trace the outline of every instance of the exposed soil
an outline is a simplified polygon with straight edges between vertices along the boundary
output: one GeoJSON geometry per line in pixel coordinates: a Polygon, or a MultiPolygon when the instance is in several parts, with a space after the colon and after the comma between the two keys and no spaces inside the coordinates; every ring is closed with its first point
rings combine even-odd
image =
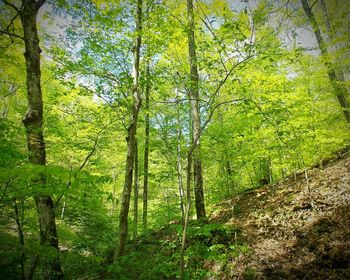
{"type": "Polygon", "coordinates": [[[233,259],[226,265],[218,270],[213,263],[211,269],[217,271],[217,276],[210,279],[350,279],[350,156],[348,151],[340,157],[329,161],[322,169],[318,166],[297,173],[296,180],[292,177],[271,186],[245,192],[219,205],[209,218],[211,222],[222,223],[241,228],[243,237],[251,249],[249,253],[233,259]]]}

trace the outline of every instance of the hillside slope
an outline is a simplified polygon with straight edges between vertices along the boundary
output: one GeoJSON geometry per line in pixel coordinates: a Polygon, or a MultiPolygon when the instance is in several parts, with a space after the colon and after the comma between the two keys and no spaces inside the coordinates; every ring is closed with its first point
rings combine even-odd
{"type": "MultiPolygon", "coordinates": [[[[324,164],[324,168],[315,167],[301,172],[290,178],[272,185],[244,192],[213,207],[214,211],[210,214],[208,223],[201,221],[190,221],[187,233],[185,256],[185,280],[274,279],[323,279],[350,279],[350,155],[348,150],[324,164]]],[[[95,279],[138,279],[142,280],[179,279],[179,264],[182,235],[182,225],[180,221],[174,222],[131,241],[128,246],[126,256],[114,264],[109,262],[100,267],[95,279]]]]}
{"type": "Polygon", "coordinates": [[[222,266],[212,263],[208,265],[210,269],[215,271],[215,275],[209,279],[350,279],[350,159],[349,152],[345,152],[341,157],[327,163],[323,169],[317,168],[310,169],[299,173],[296,178],[290,178],[271,186],[246,192],[220,204],[211,215],[210,221],[240,228],[243,240],[250,247],[249,252],[232,259],[222,266]]]}

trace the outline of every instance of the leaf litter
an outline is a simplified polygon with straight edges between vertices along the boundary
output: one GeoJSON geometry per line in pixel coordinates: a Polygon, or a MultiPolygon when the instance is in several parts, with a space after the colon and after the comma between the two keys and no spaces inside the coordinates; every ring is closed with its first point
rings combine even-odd
{"type": "Polygon", "coordinates": [[[247,191],[220,204],[211,215],[210,221],[241,228],[243,237],[251,250],[249,254],[244,254],[230,260],[228,264],[217,271],[217,266],[213,265],[212,269],[215,270],[215,277],[211,279],[350,279],[350,154],[346,150],[343,154],[331,160],[322,168],[318,165],[298,173],[295,180],[292,176],[276,184],[258,189],[247,191]]]}

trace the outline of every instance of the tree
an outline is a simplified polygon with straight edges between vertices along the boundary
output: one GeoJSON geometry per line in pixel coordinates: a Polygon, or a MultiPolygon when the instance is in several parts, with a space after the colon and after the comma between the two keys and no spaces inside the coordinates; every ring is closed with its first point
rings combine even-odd
{"type": "Polygon", "coordinates": [[[136,148],[135,146],[134,165],[134,201],[133,210],[134,214],[133,223],[133,238],[135,239],[137,238],[138,230],[138,207],[139,187],[139,164],[138,147],[137,138],[135,142],[136,148]]]}
{"type": "Polygon", "coordinates": [[[188,44],[190,68],[189,91],[189,97],[191,108],[191,118],[192,126],[191,130],[192,136],[192,141],[195,146],[193,154],[194,185],[195,195],[195,205],[196,209],[197,219],[206,218],[203,185],[202,165],[201,156],[200,136],[201,132],[201,119],[199,107],[199,78],[197,64],[197,60],[195,36],[195,27],[194,20],[193,1],[191,0],[187,0],[188,31],[188,44]]]}
{"type": "Polygon", "coordinates": [[[150,124],[149,101],[151,85],[150,76],[150,63],[148,62],[146,70],[146,78],[145,101],[145,109],[146,113],[145,120],[145,131],[144,164],[144,168],[143,173],[144,171],[143,192],[143,232],[145,233],[147,230],[147,224],[148,202],[148,195],[149,173],[149,148],[150,128],[150,124]]]}
{"type": "Polygon", "coordinates": [[[310,6],[307,0],[301,0],[302,5],[305,13],[309,20],[314,32],[320,50],[323,57],[324,62],[327,68],[327,73],[330,81],[334,89],[337,98],[339,103],[343,110],[344,115],[347,122],[350,123],[350,109],[348,101],[346,98],[347,90],[343,82],[339,79],[333,66],[330,60],[328,51],[324,40],[317,22],[310,6]]]}
{"type": "Polygon", "coordinates": [[[141,95],[139,85],[140,63],[140,54],[142,35],[142,0],[138,0],[136,10],[136,20],[135,43],[133,51],[134,51],[133,76],[133,86],[132,90],[133,100],[131,117],[128,129],[127,144],[127,156],[126,163],[125,180],[122,198],[122,203],[120,211],[119,234],[117,250],[115,255],[115,259],[124,255],[128,233],[128,217],[133,177],[135,152],[136,146],[136,137],[138,117],[141,104],[141,95]]]}
{"type": "MultiPolygon", "coordinates": [[[[26,129],[28,156],[29,163],[40,166],[46,166],[46,154],[44,137],[43,132],[43,101],[41,87],[40,50],[37,28],[37,16],[39,10],[45,2],[44,0],[37,1],[33,0],[24,0],[20,9],[7,1],[3,1],[5,4],[11,6],[18,14],[21,20],[23,32],[23,38],[25,45],[25,52],[27,91],[28,109],[26,114],[22,121],[26,129]]],[[[45,194],[46,179],[44,174],[40,174],[32,182],[38,189],[35,197],[35,201],[37,209],[40,232],[41,245],[48,249],[52,248],[54,255],[48,257],[47,262],[46,275],[47,279],[61,279],[63,275],[60,264],[58,242],[55,220],[54,202],[49,194],[45,194]]],[[[32,277],[34,272],[36,260],[34,260],[28,276],[28,279],[32,277]]]]}

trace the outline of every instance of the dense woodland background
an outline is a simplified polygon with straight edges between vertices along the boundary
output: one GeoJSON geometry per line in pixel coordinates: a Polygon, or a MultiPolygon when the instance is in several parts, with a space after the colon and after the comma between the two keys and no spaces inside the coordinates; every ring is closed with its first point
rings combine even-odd
{"type": "MultiPolygon", "coordinates": [[[[322,160],[348,145],[350,140],[349,83],[349,24],[350,2],[337,0],[282,0],[278,1],[220,0],[134,0],[126,1],[24,0],[20,1],[2,0],[0,4],[0,127],[0,263],[1,279],[203,279],[210,276],[208,269],[200,266],[198,258],[208,253],[210,258],[222,258],[221,247],[188,246],[187,235],[208,237],[213,231],[234,235],[235,231],[223,225],[208,223],[208,216],[222,200],[265,185],[271,185],[288,176],[296,177],[306,167],[316,164],[322,167],[322,160]],[[138,247],[141,242],[158,238],[156,233],[170,223],[176,226],[176,237],[156,245],[165,253],[145,255],[145,248],[138,247]]],[[[237,257],[248,249],[243,243],[235,244],[230,258],[237,257]]],[[[253,273],[248,271],[246,277],[254,277],[253,273]]]]}

